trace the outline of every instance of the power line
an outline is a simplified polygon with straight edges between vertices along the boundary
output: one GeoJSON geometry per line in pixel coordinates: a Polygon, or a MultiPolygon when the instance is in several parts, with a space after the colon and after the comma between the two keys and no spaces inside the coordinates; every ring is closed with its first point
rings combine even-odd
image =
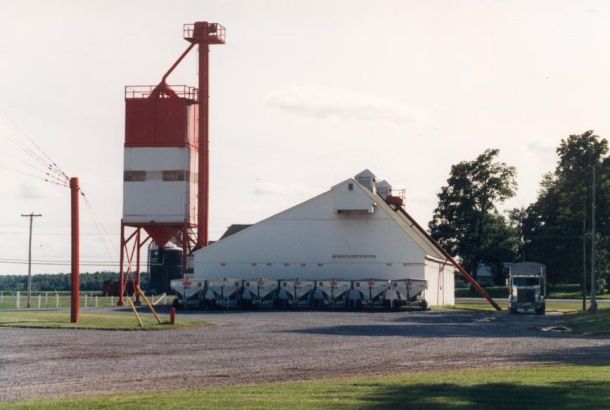
{"type": "MultiPolygon", "coordinates": [[[[72,234],[69,232],[37,232],[37,236],[69,236],[72,234]]],[[[23,232],[0,231],[0,235],[18,235],[20,236],[27,235],[27,233],[23,232]]],[[[89,232],[85,233],[78,233],[82,236],[99,236],[99,233],[95,232],[89,232]]],[[[117,234],[106,234],[109,236],[119,236],[118,232],[117,234]]]]}
{"type": "Polygon", "coordinates": [[[41,156],[44,162],[44,157],[49,162],[51,166],[57,170],[59,174],[63,176],[67,181],[69,178],[65,172],[60,168],[57,165],[47,153],[37,144],[35,140],[26,133],[12,118],[5,110],[0,107],[0,112],[6,117],[16,130],[20,133],[37,149],[40,154],[37,156],[41,156]]]}
{"type": "MultiPolygon", "coordinates": [[[[31,264],[34,265],[57,266],[71,266],[71,261],[48,261],[32,260],[31,264]]],[[[120,262],[98,261],[91,261],[85,262],[81,261],[79,265],[88,266],[118,266],[120,262]]],[[[29,263],[29,260],[6,259],[0,259],[0,264],[10,264],[25,265],[29,263]]]]}
{"type": "Polygon", "coordinates": [[[40,174],[34,175],[30,173],[26,173],[18,170],[22,174],[56,185],[63,186],[67,186],[69,179],[67,175],[36,142],[36,141],[23,131],[19,126],[10,116],[6,111],[0,108],[0,111],[4,116],[20,134],[24,136],[26,141],[29,141],[30,145],[26,144],[22,139],[18,137],[8,128],[0,129],[0,135],[13,144],[26,154],[29,158],[40,165],[36,166],[24,161],[20,161],[40,174]],[[39,168],[41,165],[45,171],[39,168]]]}
{"type": "Polygon", "coordinates": [[[94,223],[95,228],[98,233],[104,247],[110,260],[112,260],[113,255],[111,255],[110,248],[112,246],[112,242],[110,241],[111,244],[109,248],[108,244],[107,237],[102,234],[103,227],[96,218],[96,215],[86,195],[82,191],[81,193],[83,198],[87,209],[94,223]]]}

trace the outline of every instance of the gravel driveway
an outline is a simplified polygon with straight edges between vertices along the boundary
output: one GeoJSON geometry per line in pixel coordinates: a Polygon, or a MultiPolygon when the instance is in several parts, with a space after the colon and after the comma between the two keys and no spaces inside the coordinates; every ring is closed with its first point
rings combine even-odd
{"type": "Polygon", "coordinates": [[[187,313],[188,317],[211,322],[211,327],[150,332],[62,330],[0,328],[0,401],[82,394],[191,387],[292,380],[359,374],[389,374],[399,372],[480,367],[554,363],[563,364],[610,364],[610,337],[580,337],[565,333],[543,332],[540,328],[561,323],[561,317],[449,312],[350,313],[346,312],[271,312],[187,313]]]}

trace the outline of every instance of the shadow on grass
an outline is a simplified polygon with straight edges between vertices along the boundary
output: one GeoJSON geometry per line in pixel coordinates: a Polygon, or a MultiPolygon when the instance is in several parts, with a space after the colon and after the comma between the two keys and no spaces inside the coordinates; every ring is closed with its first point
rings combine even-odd
{"type": "Polygon", "coordinates": [[[540,409],[590,408],[595,409],[608,408],[610,401],[610,387],[608,383],[583,381],[557,382],[542,386],[523,385],[508,383],[495,383],[466,386],[448,383],[430,384],[420,384],[405,386],[397,384],[383,385],[365,384],[361,386],[373,389],[374,393],[363,397],[365,403],[356,407],[360,409],[429,409],[433,410],[450,409],[527,409],[531,408],[540,409]]]}

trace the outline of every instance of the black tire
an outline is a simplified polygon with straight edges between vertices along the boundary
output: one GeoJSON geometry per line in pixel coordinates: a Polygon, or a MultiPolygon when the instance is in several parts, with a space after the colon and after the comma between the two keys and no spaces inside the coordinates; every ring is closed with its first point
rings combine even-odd
{"type": "Polygon", "coordinates": [[[421,299],[420,304],[420,308],[425,311],[428,310],[428,304],[426,300],[425,299],[421,299]]]}
{"type": "Polygon", "coordinates": [[[312,309],[316,310],[320,310],[321,306],[321,301],[319,299],[315,299],[311,301],[310,306],[312,309]]]}
{"type": "Polygon", "coordinates": [[[543,307],[536,309],[535,313],[538,315],[545,315],[545,306],[541,306],[543,307]]]}

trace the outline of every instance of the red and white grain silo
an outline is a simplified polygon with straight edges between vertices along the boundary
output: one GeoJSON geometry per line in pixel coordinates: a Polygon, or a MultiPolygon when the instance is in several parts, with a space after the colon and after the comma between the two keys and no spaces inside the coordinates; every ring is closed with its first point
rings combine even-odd
{"type": "Polygon", "coordinates": [[[225,28],[216,23],[198,22],[184,26],[184,38],[191,43],[156,86],[126,86],[125,91],[125,133],[124,156],[123,211],[121,223],[120,282],[119,305],[122,305],[128,279],[136,286],[140,287],[140,250],[150,239],[161,247],[172,241],[182,247],[182,267],[186,267],[187,255],[196,247],[205,247],[208,242],[209,152],[209,122],[208,117],[209,85],[209,44],[225,44],[225,28]],[[198,88],[186,86],[169,86],[165,80],[196,44],[199,50],[199,81],[198,88]]]}

